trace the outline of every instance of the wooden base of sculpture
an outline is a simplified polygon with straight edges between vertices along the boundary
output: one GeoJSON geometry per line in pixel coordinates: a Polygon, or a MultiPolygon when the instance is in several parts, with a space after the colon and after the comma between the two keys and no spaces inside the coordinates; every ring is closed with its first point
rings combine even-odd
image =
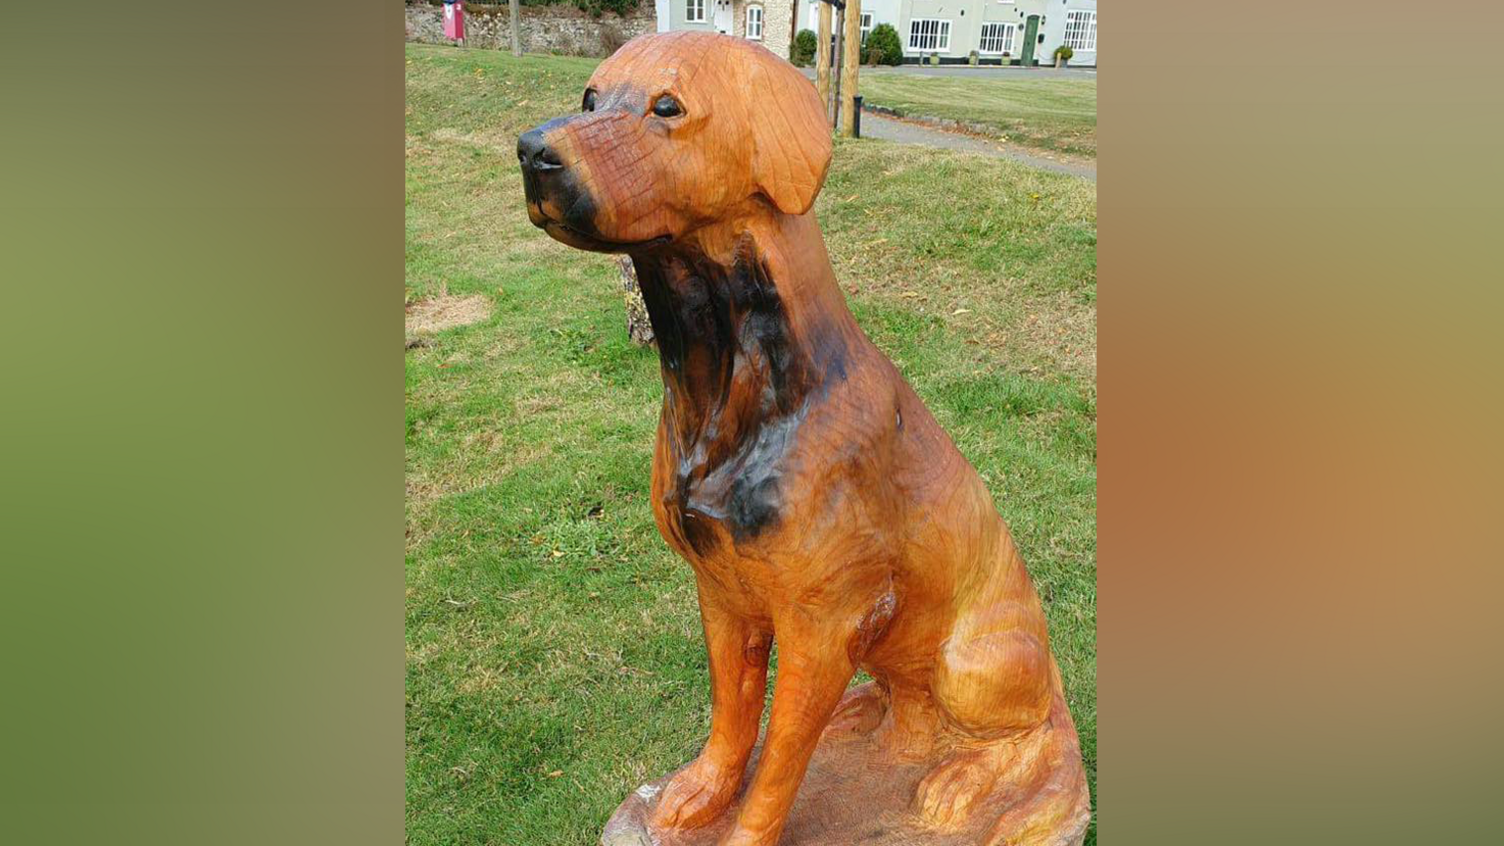
{"type": "MultiPolygon", "coordinates": [[[[1072,729],[1068,750],[1056,760],[1071,771],[1062,778],[1036,773],[1038,780],[1064,787],[1026,794],[1027,784],[999,782],[992,794],[978,803],[982,809],[958,827],[942,831],[925,823],[913,808],[920,784],[945,756],[937,755],[911,762],[898,761],[870,735],[822,739],[816,749],[778,843],[783,846],[1009,846],[1080,846],[1090,822],[1090,801],[1072,729]],[[1030,803],[1055,824],[998,830],[1000,819],[1030,803]]],[[[715,846],[731,827],[762,750],[760,743],[753,754],[737,800],[717,821],[705,827],[685,832],[655,830],[648,822],[672,773],[635,791],[619,807],[605,827],[600,846],[715,846]]]]}

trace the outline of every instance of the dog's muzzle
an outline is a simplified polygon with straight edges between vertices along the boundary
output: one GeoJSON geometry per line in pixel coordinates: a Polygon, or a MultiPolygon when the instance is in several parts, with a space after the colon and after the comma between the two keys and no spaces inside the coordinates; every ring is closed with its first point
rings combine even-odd
{"type": "Polygon", "coordinates": [[[580,249],[614,252],[636,247],[654,246],[668,241],[667,234],[632,243],[615,241],[602,235],[596,223],[597,208],[593,194],[581,184],[576,169],[548,143],[549,135],[558,133],[562,125],[572,118],[567,115],[520,134],[517,147],[529,219],[536,226],[545,230],[557,240],[580,249]]]}
{"type": "Polygon", "coordinates": [[[523,178],[526,201],[535,224],[540,222],[538,218],[543,216],[542,204],[551,191],[557,193],[559,186],[544,184],[555,182],[564,170],[564,165],[555,152],[548,146],[543,126],[523,133],[519,138],[517,152],[523,178]]]}
{"type": "Polygon", "coordinates": [[[518,143],[518,157],[524,173],[541,173],[562,169],[563,165],[546,142],[544,133],[538,127],[521,134],[518,143]]]}

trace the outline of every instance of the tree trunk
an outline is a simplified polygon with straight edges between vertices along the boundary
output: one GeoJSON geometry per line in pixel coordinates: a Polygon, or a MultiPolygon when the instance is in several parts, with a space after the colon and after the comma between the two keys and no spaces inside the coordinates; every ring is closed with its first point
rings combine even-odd
{"type": "Polygon", "coordinates": [[[618,257],[625,303],[627,332],[632,341],[640,345],[651,345],[654,341],[654,335],[643,298],[638,285],[635,268],[630,257],[624,255],[618,257]]]}
{"type": "Polygon", "coordinates": [[[514,57],[520,57],[522,54],[520,45],[519,22],[519,0],[510,0],[509,4],[510,14],[511,36],[511,50],[514,57]]]}
{"type": "Polygon", "coordinates": [[[827,120],[829,120],[831,71],[832,9],[829,3],[820,2],[818,12],[818,24],[816,58],[817,78],[816,88],[827,112],[827,120]]]}

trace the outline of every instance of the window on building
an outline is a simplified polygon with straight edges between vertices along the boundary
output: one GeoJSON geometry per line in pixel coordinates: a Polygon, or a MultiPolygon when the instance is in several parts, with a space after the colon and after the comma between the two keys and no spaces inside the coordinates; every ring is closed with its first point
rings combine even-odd
{"type": "Polygon", "coordinates": [[[758,5],[749,5],[746,10],[746,38],[754,40],[761,40],[763,36],[763,7],[758,5]]]}
{"type": "Polygon", "coordinates": [[[999,55],[1003,53],[1011,54],[1014,50],[1014,39],[1016,28],[1014,23],[983,23],[981,30],[979,53],[984,54],[999,55]]]}
{"type": "Polygon", "coordinates": [[[951,21],[935,19],[912,19],[911,23],[908,50],[919,52],[945,52],[949,51],[951,21]]]}
{"type": "Polygon", "coordinates": [[[860,40],[862,44],[865,44],[868,36],[873,28],[873,17],[872,13],[862,13],[860,17],[860,40]]]}
{"type": "Polygon", "coordinates": [[[1068,11],[1067,16],[1063,44],[1075,51],[1095,51],[1096,37],[1096,11],[1068,11]]]}
{"type": "Polygon", "coordinates": [[[686,22],[706,22],[706,0],[687,0],[686,17],[686,22]]]}

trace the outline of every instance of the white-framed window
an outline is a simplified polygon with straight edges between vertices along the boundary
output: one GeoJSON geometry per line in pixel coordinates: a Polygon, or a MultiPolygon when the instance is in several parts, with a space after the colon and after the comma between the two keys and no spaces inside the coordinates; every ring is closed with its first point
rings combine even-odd
{"type": "Polygon", "coordinates": [[[1063,44],[1075,51],[1095,51],[1096,39],[1096,11],[1073,10],[1067,12],[1063,44]]]}
{"type": "Polygon", "coordinates": [[[754,40],[762,40],[763,34],[763,7],[759,5],[749,5],[746,10],[746,38],[754,40]]]}
{"type": "Polygon", "coordinates": [[[687,4],[686,9],[686,21],[693,23],[701,23],[706,22],[706,0],[686,0],[687,4]]]}
{"type": "Polygon", "coordinates": [[[979,48],[979,54],[998,55],[1005,53],[1013,54],[1014,48],[1016,25],[1012,23],[995,22],[982,24],[979,48]]]}
{"type": "Polygon", "coordinates": [[[947,19],[912,19],[908,43],[908,49],[913,52],[949,52],[951,21],[947,19]]]}
{"type": "Polygon", "coordinates": [[[865,44],[867,38],[874,26],[872,13],[862,13],[860,17],[860,43],[865,44]]]}

